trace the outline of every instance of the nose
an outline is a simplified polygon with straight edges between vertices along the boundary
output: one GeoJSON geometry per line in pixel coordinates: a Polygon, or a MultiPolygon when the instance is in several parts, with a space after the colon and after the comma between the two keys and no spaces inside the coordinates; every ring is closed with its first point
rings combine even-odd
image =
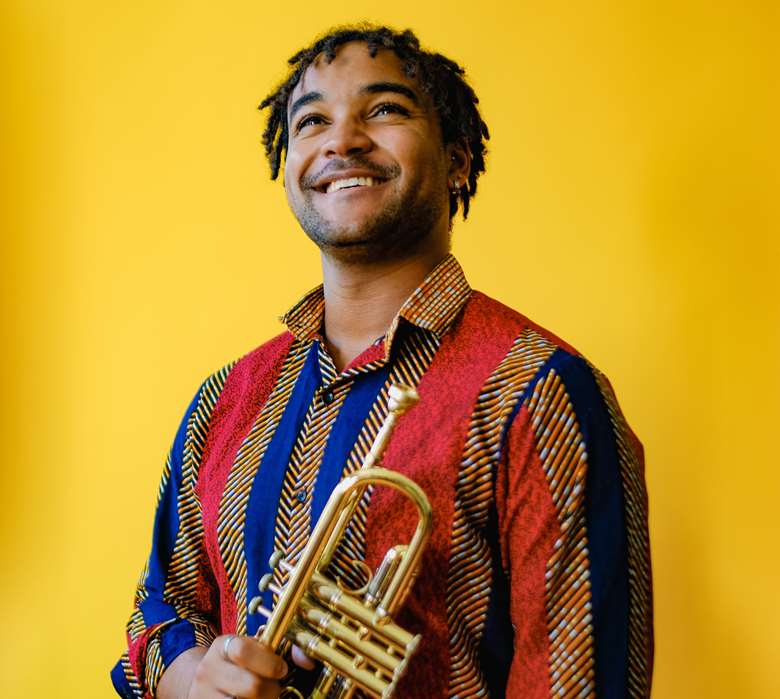
{"type": "Polygon", "coordinates": [[[373,146],[373,142],[361,121],[355,118],[345,118],[332,123],[328,131],[328,138],[323,145],[324,155],[331,157],[339,157],[344,158],[369,152],[373,146]]]}

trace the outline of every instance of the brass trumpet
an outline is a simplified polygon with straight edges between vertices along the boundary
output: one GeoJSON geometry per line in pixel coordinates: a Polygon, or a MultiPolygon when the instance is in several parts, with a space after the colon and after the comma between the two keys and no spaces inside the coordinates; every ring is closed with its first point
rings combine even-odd
{"type": "MultiPolygon", "coordinates": [[[[375,698],[388,699],[392,694],[420,640],[393,622],[392,617],[401,606],[414,583],[431,530],[431,508],[425,493],[409,478],[379,465],[397,419],[419,399],[414,388],[394,384],[389,391],[389,413],[359,470],[343,479],[333,491],[306,546],[295,564],[285,561],[281,552],[276,551],[268,562],[272,569],[281,566],[290,576],[283,589],[272,584],[273,573],[265,574],[259,584],[260,591],[270,590],[279,596],[273,611],[261,607],[262,597],[256,597],[250,602],[249,613],[263,613],[268,618],[256,636],[275,653],[285,639],[297,645],[313,659],[322,661],[324,668],[309,699],[349,699],[359,688],[375,698]],[[390,487],[406,495],[417,507],[418,524],[410,542],[392,547],[367,585],[359,590],[348,590],[338,581],[329,581],[325,573],[357,506],[367,489],[374,485],[390,487]]],[[[281,695],[304,698],[296,688],[285,688],[281,695]]]]}

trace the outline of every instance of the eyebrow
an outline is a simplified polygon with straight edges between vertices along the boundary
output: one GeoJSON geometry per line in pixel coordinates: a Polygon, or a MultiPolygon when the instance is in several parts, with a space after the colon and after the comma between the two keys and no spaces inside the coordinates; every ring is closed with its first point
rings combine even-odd
{"type": "Polygon", "coordinates": [[[292,120],[296,112],[309,103],[323,100],[323,95],[319,92],[309,92],[299,98],[292,103],[290,110],[289,120],[292,120]]]}
{"type": "Polygon", "coordinates": [[[416,93],[409,87],[401,83],[389,82],[377,82],[366,85],[359,90],[363,94],[374,94],[386,92],[398,93],[405,96],[415,103],[415,105],[419,104],[419,99],[416,93]]]}
{"type": "MultiPolygon", "coordinates": [[[[375,82],[364,86],[359,90],[360,94],[376,94],[388,92],[400,94],[405,96],[412,101],[415,105],[419,105],[419,99],[416,93],[410,88],[402,83],[388,82],[375,82]]],[[[305,94],[300,97],[293,102],[290,108],[289,120],[292,120],[297,111],[308,104],[317,101],[321,101],[325,98],[321,92],[312,91],[305,94]]]]}

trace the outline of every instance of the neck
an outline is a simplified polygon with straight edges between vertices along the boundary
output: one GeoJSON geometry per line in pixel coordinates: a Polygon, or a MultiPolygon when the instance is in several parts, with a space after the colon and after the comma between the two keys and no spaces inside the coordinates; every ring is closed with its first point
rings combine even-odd
{"type": "Polygon", "coordinates": [[[351,263],[323,254],[322,258],[325,307],[324,326],[325,340],[336,367],[339,372],[371,344],[386,333],[393,319],[406,299],[420,284],[424,279],[449,253],[446,247],[437,247],[402,260],[351,263]]]}

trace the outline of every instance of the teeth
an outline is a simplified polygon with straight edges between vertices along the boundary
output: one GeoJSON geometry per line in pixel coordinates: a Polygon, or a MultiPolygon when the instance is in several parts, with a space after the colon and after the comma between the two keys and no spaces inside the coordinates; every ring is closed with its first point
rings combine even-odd
{"type": "Polygon", "coordinates": [[[326,190],[326,193],[334,192],[345,188],[359,186],[373,186],[380,183],[380,180],[370,177],[353,177],[349,178],[341,179],[328,183],[326,190]]]}

